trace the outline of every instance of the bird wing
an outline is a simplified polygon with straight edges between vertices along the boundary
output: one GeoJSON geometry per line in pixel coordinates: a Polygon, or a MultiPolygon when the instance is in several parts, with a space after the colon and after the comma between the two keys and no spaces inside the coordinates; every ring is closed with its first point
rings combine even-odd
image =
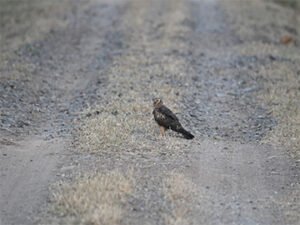
{"type": "Polygon", "coordinates": [[[167,107],[163,105],[164,106],[159,107],[158,111],[168,118],[169,118],[175,121],[179,121],[175,114],[168,108],[167,107]]]}

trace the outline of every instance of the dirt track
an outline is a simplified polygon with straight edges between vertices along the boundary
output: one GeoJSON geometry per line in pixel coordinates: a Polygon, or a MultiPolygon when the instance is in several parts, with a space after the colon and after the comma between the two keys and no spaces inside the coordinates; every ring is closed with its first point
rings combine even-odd
{"type": "Polygon", "coordinates": [[[38,7],[32,11],[32,20],[41,19],[43,29],[34,29],[40,24],[32,22],[33,27],[27,31],[36,35],[32,37],[25,31],[21,21],[15,24],[16,31],[3,25],[0,88],[1,105],[0,142],[1,151],[0,164],[0,225],[40,223],[45,224],[119,224],[146,224],[298,224],[300,212],[299,161],[292,146],[279,140],[285,140],[280,134],[281,120],[274,111],[280,103],[269,104],[265,97],[273,85],[280,84],[280,78],[265,75],[274,68],[289,81],[288,72],[296,79],[279,89],[296,90],[299,83],[299,63],[297,31],[297,24],[291,25],[293,11],[278,5],[257,0],[250,4],[246,3],[238,5],[235,1],[222,2],[217,0],[194,1],[138,1],[116,1],[92,0],[88,1],[65,1],[59,8],[49,6],[49,15],[38,7]],[[134,187],[122,206],[122,216],[113,222],[95,222],[86,211],[84,215],[71,214],[66,211],[47,211],[52,204],[56,204],[49,187],[56,182],[72,183],[78,174],[105,173],[111,170],[121,171],[135,181],[134,187]],[[173,109],[185,126],[197,137],[189,142],[170,132],[166,139],[160,139],[151,114],[151,98],[160,95],[169,107],[173,109]],[[289,47],[279,43],[280,36],[287,33],[296,39],[289,47]],[[266,19],[262,20],[253,11],[257,5],[266,19]],[[279,16],[274,19],[274,24],[266,24],[275,11],[279,16]]]}

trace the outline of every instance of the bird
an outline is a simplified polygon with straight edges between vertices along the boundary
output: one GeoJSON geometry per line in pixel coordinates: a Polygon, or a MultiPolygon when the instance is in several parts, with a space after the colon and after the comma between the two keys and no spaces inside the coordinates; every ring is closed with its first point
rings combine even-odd
{"type": "Polygon", "coordinates": [[[160,134],[161,136],[165,136],[165,131],[169,129],[182,134],[187,139],[192,139],[195,137],[191,133],[184,129],[180,123],[179,120],[175,114],[168,108],[164,105],[162,99],[158,98],[154,98],[153,101],[153,105],[154,109],[153,112],[154,118],[157,124],[159,125],[160,129],[160,134]]]}
{"type": "Polygon", "coordinates": [[[283,44],[288,45],[294,42],[294,38],[293,37],[288,35],[285,35],[280,38],[280,43],[283,44]]]}

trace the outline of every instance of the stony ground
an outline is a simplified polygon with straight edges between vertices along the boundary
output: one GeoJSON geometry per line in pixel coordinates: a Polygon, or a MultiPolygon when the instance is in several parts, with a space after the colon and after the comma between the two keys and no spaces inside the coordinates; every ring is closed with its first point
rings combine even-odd
{"type": "Polygon", "coordinates": [[[149,1],[131,0],[66,0],[62,1],[26,0],[19,2],[0,0],[1,25],[0,48],[0,149],[0,225],[19,224],[167,224],[171,225],[196,224],[271,224],[298,224],[300,219],[300,184],[299,171],[300,123],[299,99],[300,88],[299,19],[297,3],[283,5],[271,1],[213,0],[153,0],[149,1]],[[168,132],[166,138],[159,137],[159,130],[152,117],[152,97],[162,97],[164,101],[178,116],[184,126],[197,137],[190,142],[176,133],[168,132]]]}

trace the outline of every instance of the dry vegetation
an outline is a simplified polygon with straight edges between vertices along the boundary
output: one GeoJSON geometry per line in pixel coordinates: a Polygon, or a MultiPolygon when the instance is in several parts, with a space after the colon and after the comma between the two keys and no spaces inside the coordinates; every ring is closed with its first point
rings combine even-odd
{"type": "Polygon", "coordinates": [[[290,149],[293,156],[298,157],[300,156],[299,147],[300,149],[300,100],[299,102],[300,96],[299,85],[300,79],[295,73],[292,65],[282,64],[277,63],[268,68],[264,68],[261,72],[270,82],[266,82],[265,87],[265,91],[261,95],[261,100],[267,103],[267,104],[271,109],[273,116],[278,119],[278,124],[274,130],[267,136],[265,141],[270,142],[274,144],[280,144],[285,146],[290,149]]]}
{"type": "MultiPolygon", "coordinates": [[[[164,99],[176,113],[179,107],[175,104],[178,99],[177,88],[169,84],[161,83],[160,77],[162,72],[158,64],[152,63],[151,60],[147,59],[142,56],[132,55],[124,57],[118,58],[108,72],[110,82],[108,88],[110,91],[107,101],[102,103],[101,106],[96,106],[84,113],[87,114],[93,114],[94,116],[83,121],[78,133],[78,143],[82,150],[95,153],[118,151],[157,151],[158,149],[153,148],[153,140],[158,139],[158,127],[153,120],[152,109],[152,97],[159,96],[166,96],[164,99]],[[159,74],[153,76],[149,74],[159,74]],[[140,67],[141,64],[146,67],[140,67]]],[[[180,79],[178,75],[171,70],[182,64],[174,64],[166,61],[165,68],[170,73],[174,74],[172,78],[180,79]]]]}
{"type": "Polygon", "coordinates": [[[80,129],[79,136],[79,144],[82,150],[92,153],[127,150],[129,144],[131,147],[140,148],[146,150],[151,150],[151,145],[146,140],[156,135],[154,133],[155,129],[153,121],[152,121],[149,113],[151,109],[146,102],[141,102],[123,103],[118,98],[104,107],[98,108],[99,114],[93,118],[90,118],[85,121],[80,129]]]}
{"type": "MultiPolygon", "coordinates": [[[[179,111],[178,103],[185,87],[187,68],[186,64],[182,59],[161,54],[161,51],[170,51],[171,46],[167,40],[177,27],[170,23],[164,39],[150,40],[146,37],[139,37],[148,33],[142,29],[149,29],[147,24],[142,24],[138,21],[131,21],[138,17],[132,17],[130,11],[124,21],[129,22],[128,26],[133,26],[136,33],[132,34],[130,45],[132,49],[122,56],[115,57],[112,64],[106,71],[102,71],[109,81],[103,101],[82,113],[83,117],[76,134],[76,143],[82,153],[105,154],[111,154],[115,155],[140,152],[144,154],[180,154],[186,144],[179,138],[174,138],[174,133],[168,132],[170,136],[164,139],[159,139],[159,130],[153,119],[152,110],[152,97],[162,97],[168,106],[173,109],[175,113],[179,111]]],[[[127,188],[127,191],[121,190],[120,186],[132,187],[133,182],[120,175],[106,175],[96,174],[94,178],[80,178],[73,184],[64,186],[54,199],[57,203],[55,211],[68,218],[75,218],[69,223],[73,224],[81,217],[78,224],[119,224],[123,211],[124,196],[131,194],[132,188],[127,188]],[[113,207],[113,215],[105,209],[113,207]],[[117,186],[110,191],[106,191],[112,186],[117,186]],[[96,207],[101,202],[102,206],[96,207]],[[108,202],[114,202],[112,206],[108,202]],[[93,194],[98,197],[93,198],[93,194]]],[[[169,184],[169,188],[175,193],[176,184],[169,184]]],[[[180,183],[179,191],[190,191],[183,190],[185,183],[180,183]]],[[[139,13],[145,13],[140,8],[132,8],[139,13]]],[[[181,221],[175,218],[177,224],[181,221]]],[[[178,20],[172,21],[177,24],[178,20]]],[[[165,18],[168,22],[172,20],[165,18]]],[[[136,6],[140,6],[137,1],[136,6]]],[[[169,195],[174,193],[165,193],[169,195]]]]}
{"type": "Polygon", "coordinates": [[[300,9],[300,1],[298,0],[271,0],[282,5],[294,8],[300,9]]]}
{"type": "MultiPolygon", "coordinates": [[[[165,223],[168,225],[175,225],[198,224],[216,224],[211,222],[212,221],[217,218],[219,213],[223,213],[223,211],[218,209],[212,210],[215,206],[211,198],[211,191],[205,187],[194,183],[190,177],[183,173],[174,170],[166,174],[163,183],[163,192],[167,201],[171,204],[171,210],[169,214],[165,215],[165,223]]],[[[223,196],[219,196],[220,200],[223,196]]]]}
{"type": "MultiPolygon", "coordinates": [[[[167,54],[174,50],[187,51],[188,47],[185,42],[179,40],[189,31],[187,26],[180,25],[185,18],[183,4],[176,0],[171,6],[181,10],[168,9],[171,13],[162,14],[161,22],[167,26],[159,34],[162,38],[152,38],[148,33],[162,24],[150,24],[145,17],[148,7],[139,4],[139,0],[135,0],[133,4],[133,12],[129,11],[125,17],[123,26],[133,33],[124,38],[130,49],[114,57],[109,68],[99,72],[100,76],[105,76],[108,80],[104,95],[99,104],[88,109],[84,112],[76,134],[76,147],[84,154],[112,154],[112,158],[121,154],[141,152],[145,154],[181,154],[194,141],[186,142],[170,131],[165,139],[159,139],[158,134],[158,128],[153,119],[152,112],[152,97],[162,97],[166,104],[176,113],[180,111],[179,103],[190,82],[185,76],[191,72],[184,57],[176,57],[176,54],[167,54]]],[[[233,49],[238,55],[247,56],[257,55],[262,56],[270,54],[280,57],[287,57],[290,61],[276,62],[266,67],[260,67],[257,74],[253,73],[254,78],[258,74],[265,80],[263,90],[257,94],[262,104],[267,105],[278,123],[275,129],[265,138],[264,142],[280,144],[292,149],[292,154],[299,154],[300,142],[300,99],[300,80],[299,57],[295,50],[286,46],[274,47],[271,43],[277,43],[281,36],[286,34],[280,28],[298,23],[299,17],[291,17],[288,21],[281,18],[281,13],[263,17],[269,10],[265,7],[260,7],[260,0],[251,1],[233,0],[238,2],[230,5],[237,8],[226,9],[237,17],[232,22],[239,21],[238,17],[249,17],[248,24],[236,24],[236,29],[242,40],[248,40],[250,44],[233,49]],[[260,32],[272,23],[277,24],[280,29],[272,27],[272,31],[265,37],[266,32],[260,32]],[[256,21],[265,18],[273,19],[262,22],[260,27],[256,27],[256,21]],[[261,38],[270,42],[260,43],[261,38]],[[253,31],[248,27],[255,27],[253,31]]],[[[53,199],[54,205],[53,212],[61,224],[101,225],[108,224],[113,225],[122,224],[126,210],[127,198],[137,195],[135,187],[139,185],[131,172],[111,171],[113,172],[100,172],[90,175],[85,175],[70,183],[63,183],[58,185],[54,192],[53,199]]],[[[4,0],[0,0],[1,26],[7,31],[0,36],[0,43],[11,49],[17,48],[19,44],[29,43],[33,40],[38,40],[53,27],[59,28],[66,26],[66,20],[60,17],[60,13],[65,12],[65,4],[69,4],[70,0],[65,0],[63,4],[58,1],[53,3],[45,1],[36,8],[33,0],[27,0],[20,4],[14,18],[5,16],[11,12],[15,2],[5,8],[1,8],[4,0]],[[29,14],[18,14],[29,5],[32,9],[29,14]],[[44,15],[39,20],[35,19],[37,15],[44,15]],[[26,23],[19,23],[19,21],[26,18],[26,23]],[[11,42],[3,42],[12,39],[16,39],[11,42]]],[[[201,210],[205,211],[209,201],[206,197],[207,190],[203,187],[197,187],[184,173],[170,172],[165,177],[162,173],[163,187],[163,201],[167,201],[171,209],[171,213],[164,216],[165,223],[171,225],[182,225],[189,224],[193,214],[201,214],[201,210]],[[194,208],[196,199],[201,201],[202,209],[194,208]]],[[[28,63],[15,66],[9,74],[11,80],[22,76],[31,79],[26,75],[34,73],[34,65],[28,63]]],[[[2,53],[0,69],[5,68],[9,58],[2,53]]],[[[290,33],[297,32],[299,28],[292,28],[290,33]]],[[[279,10],[276,5],[270,4],[272,9],[279,10]]],[[[288,14],[291,9],[285,9],[288,14]]],[[[210,211],[203,214],[210,215],[210,211]]]]}
{"type": "MultiPolygon", "coordinates": [[[[109,84],[107,88],[109,92],[106,96],[106,102],[102,102],[101,106],[97,106],[92,109],[88,113],[94,114],[95,110],[99,112],[95,117],[85,119],[78,133],[79,144],[82,150],[95,153],[97,152],[126,151],[160,151],[163,149],[153,147],[153,140],[158,138],[158,128],[153,119],[152,110],[152,97],[162,97],[164,101],[175,113],[179,111],[179,101],[186,83],[186,79],[185,75],[188,71],[187,65],[182,58],[178,58],[164,55],[158,59],[158,55],[163,51],[169,52],[175,46],[170,46],[169,40],[174,33],[179,33],[186,32],[185,28],[179,25],[183,15],[178,12],[171,13],[174,18],[172,21],[166,16],[163,20],[171,21],[163,34],[164,38],[160,39],[149,39],[145,30],[149,29],[147,20],[139,21],[138,18],[143,17],[145,6],[141,6],[136,2],[132,13],[140,16],[132,17],[130,12],[124,20],[129,29],[133,26],[135,31],[130,38],[129,46],[133,46],[131,50],[123,56],[115,57],[114,61],[109,69],[105,73],[109,80],[109,84]]],[[[180,149],[182,145],[177,139],[172,142],[163,141],[162,145],[168,150],[175,148],[180,149]]],[[[182,45],[182,50],[186,47],[182,45]]]]}
{"type": "Polygon", "coordinates": [[[122,206],[125,204],[127,197],[131,195],[134,190],[134,186],[135,184],[131,173],[125,175],[117,171],[112,171],[104,174],[100,173],[88,176],[86,175],[82,178],[79,179],[72,184],[62,184],[62,186],[58,188],[53,197],[55,202],[54,209],[55,213],[65,218],[63,220],[65,224],[80,224],[99,225],[106,224],[115,225],[120,224],[124,213],[122,206]]]}
{"type": "MultiPolygon", "coordinates": [[[[134,55],[128,56],[116,60],[112,68],[108,71],[110,82],[108,88],[111,94],[107,100],[109,101],[85,112],[95,115],[94,117],[85,119],[78,133],[79,147],[80,145],[82,150],[94,153],[100,152],[123,151],[151,151],[155,152],[163,150],[161,148],[153,148],[153,140],[157,140],[159,132],[158,127],[154,121],[152,113],[152,97],[162,96],[167,105],[175,111],[173,112],[178,112],[179,107],[176,103],[180,97],[180,85],[184,82],[183,75],[184,67],[182,62],[175,59],[164,59],[164,68],[160,68],[160,65],[145,57],[134,55]],[[173,84],[167,84],[159,77],[163,74],[171,74],[171,78],[180,82],[173,84]],[[94,112],[98,112],[97,116],[94,112]],[[140,66],[141,64],[146,66],[140,66]]],[[[181,144],[180,140],[174,140],[173,142],[163,141],[162,145],[170,150],[177,146],[176,149],[180,149],[181,144]]]]}
{"type": "Polygon", "coordinates": [[[229,19],[234,27],[235,31],[243,42],[249,41],[250,42],[261,42],[273,44],[279,44],[280,39],[285,35],[291,36],[295,39],[299,41],[298,33],[299,29],[300,21],[299,13],[293,9],[289,8],[282,7],[281,5],[270,2],[266,3],[262,0],[245,1],[241,0],[228,0],[234,2],[234,4],[230,4],[222,3],[223,7],[227,9],[225,10],[230,13],[229,19]]]}
{"type": "Polygon", "coordinates": [[[193,199],[197,198],[197,188],[185,175],[175,172],[171,172],[164,181],[164,193],[168,200],[171,202],[172,208],[171,214],[165,216],[166,224],[171,225],[185,225],[190,224],[188,219],[193,208],[187,203],[193,202],[193,199]]]}
{"type": "Polygon", "coordinates": [[[293,45],[299,43],[300,17],[298,13],[290,8],[284,8],[279,5],[273,3],[265,4],[259,0],[252,1],[235,1],[237,4],[223,4],[234,25],[234,28],[241,39],[248,42],[241,48],[234,49],[234,52],[244,56],[273,57],[274,62],[267,65],[261,65],[252,72],[251,76],[263,83],[263,88],[257,95],[262,104],[266,105],[279,124],[265,137],[264,142],[274,144],[279,144],[286,147],[291,155],[300,158],[300,126],[299,122],[300,114],[299,90],[300,86],[300,81],[299,70],[300,61],[298,49],[293,45]],[[295,41],[293,44],[287,45],[280,44],[280,38],[284,35],[292,36],[295,41]],[[269,28],[271,32],[266,32],[269,28]]]}
{"type": "Polygon", "coordinates": [[[24,0],[20,1],[14,0],[0,0],[0,25],[1,29],[0,36],[1,49],[3,48],[13,50],[27,43],[31,43],[33,41],[39,40],[45,35],[52,29],[59,29],[65,27],[67,24],[67,19],[62,17],[70,5],[70,0],[58,1],[34,0],[24,0]]]}

